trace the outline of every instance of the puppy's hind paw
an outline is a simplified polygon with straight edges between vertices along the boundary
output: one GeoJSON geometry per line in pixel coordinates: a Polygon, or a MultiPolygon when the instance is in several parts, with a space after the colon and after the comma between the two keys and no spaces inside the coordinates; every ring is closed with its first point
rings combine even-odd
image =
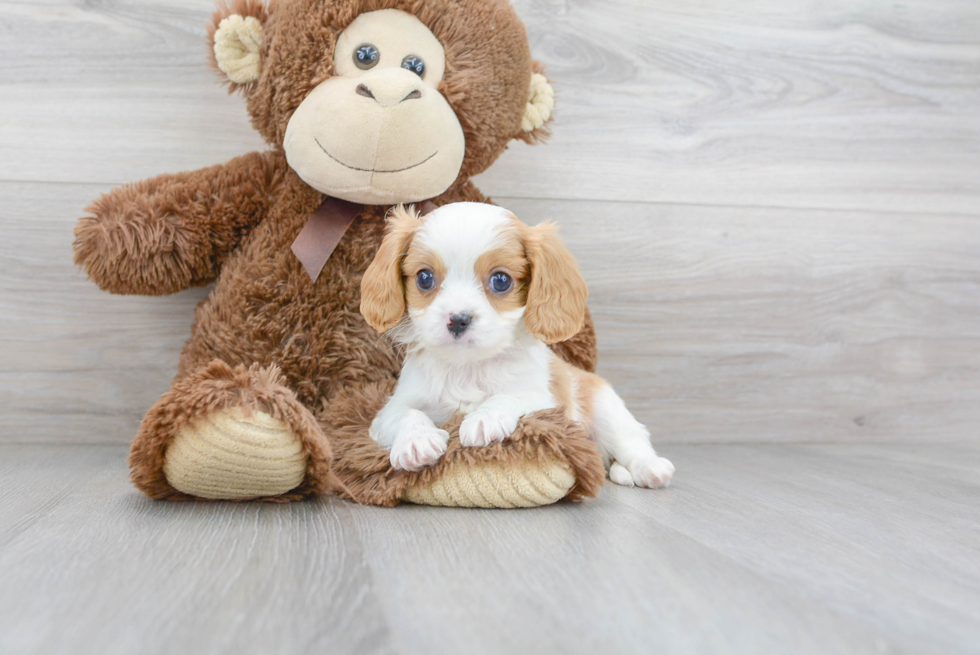
{"type": "Polygon", "coordinates": [[[669,486],[675,469],[673,465],[669,460],[653,455],[635,458],[630,464],[628,468],[618,462],[613,462],[609,469],[609,479],[615,484],[632,487],[637,486],[647,488],[664,488],[669,486]]]}
{"type": "Polygon", "coordinates": [[[618,485],[632,487],[634,486],[633,478],[627,469],[618,463],[614,463],[610,466],[609,473],[609,479],[614,483],[618,485]]]}
{"type": "Polygon", "coordinates": [[[636,458],[629,466],[629,471],[634,482],[637,486],[654,489],[667,487],[670,483],[675,470],[674,465],[667,459],[653,455],[636,458]]]}

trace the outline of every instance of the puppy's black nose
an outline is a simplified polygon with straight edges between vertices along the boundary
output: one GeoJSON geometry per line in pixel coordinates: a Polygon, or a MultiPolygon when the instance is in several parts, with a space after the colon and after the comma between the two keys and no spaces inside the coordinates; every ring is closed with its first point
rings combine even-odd
{"type": "Polygon", "coordinates": [[[467,313],[462,314],[455,314],[450,316],[447,328],[457,340],[463,332],[470,326],[472,319],[471,315],[467,313]]]}

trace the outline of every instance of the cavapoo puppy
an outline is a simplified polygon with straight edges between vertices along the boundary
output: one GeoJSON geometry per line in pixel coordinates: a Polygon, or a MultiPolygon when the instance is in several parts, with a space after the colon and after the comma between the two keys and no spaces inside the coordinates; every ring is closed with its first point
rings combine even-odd
{"type": "Polygon", "coordinates": [[[606,380],[567,364],[546,346],[573,337],[583,326],[588,290],[574,259],[559,240],[554,223],[529,227],[504,208],[480,203],[453,203],[437,209],[423,218],[400,205],[391,211],[382,245],[362,280],[361,312],[371,326],[407,347],[406,359],[395,392],[370,426],[370,436],[390,453],[390,461],[396,469],[417,470],[435,463],[445,451],[449,434],[438,427],[458,412],[464,415],[459,434],[462,446],[486,446],[510,437],[522,416],[546,408],[562,407],[573,421],[583,424],[602,449],[612,482],[652,488],[668,486],[675,466],[655,453],[648,430],[636,421],[606,380]]]}

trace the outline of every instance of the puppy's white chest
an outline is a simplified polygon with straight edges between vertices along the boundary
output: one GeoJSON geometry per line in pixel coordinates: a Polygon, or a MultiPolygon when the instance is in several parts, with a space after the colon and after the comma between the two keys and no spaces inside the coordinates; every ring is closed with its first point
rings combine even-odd
{"type": "Polygon", "coordinates": [[[493,395],[503,393],[501,376],[492,376],[480,375],[476,368],[461,367],[445,371],[441,381],[441,393],[438,394],[435,409],[447,418],[457,411],[467,415],[493,395]]]}
{"type": "Polygon", "coordinates": [[[474,411],[493,396],[533,397],[539,400],[550,398],[548,384],[547,351],[543,345],[540,353],[534,348],[507,353],[497,358],[469,364],[448,366],[424,366],[431,394],[422,394],[428,398],[433,418],[437,420],[448,420],[456,411],[465,415],[474,411]]]}

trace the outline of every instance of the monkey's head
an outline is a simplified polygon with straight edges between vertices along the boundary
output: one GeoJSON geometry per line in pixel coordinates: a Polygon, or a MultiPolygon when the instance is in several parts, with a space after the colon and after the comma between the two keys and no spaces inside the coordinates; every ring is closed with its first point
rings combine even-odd
{"type": "Polygon", "coordinates": [[[253,124],[270,144],[283,149],[290,167],[310,186],[331,196],[368,205],[415,202],[434,197],[487,168],[515,138],[534,144],[544,136],[554,97],[539,65],[531,59],[525,29],[507,0],[268,0],[232,0],[216,10],[209,31],[213,62],[233,87],[245,94],[253,124]]]}

